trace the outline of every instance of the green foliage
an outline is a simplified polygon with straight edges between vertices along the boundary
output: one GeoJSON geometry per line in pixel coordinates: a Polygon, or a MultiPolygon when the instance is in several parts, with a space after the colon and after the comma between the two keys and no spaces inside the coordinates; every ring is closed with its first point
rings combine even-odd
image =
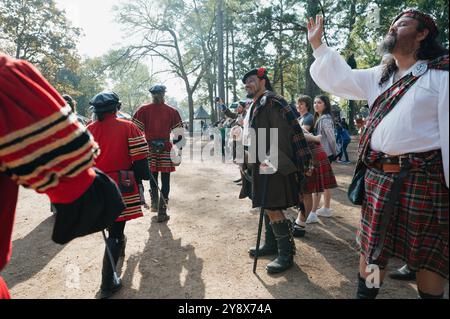
{"type": "Polygon", "coordinates": [[[76,44],[81,33],[80,29],[72,27],[70,23],[66,18],[64,12],[57,9],[54,0],[0,0],[0,45],[4,51],[14,57],[27,60],[36,65],[47,79],[60,90],[73,90],[73,76],[72,71],[78,67],[78,58],[76,50],[76,44]]]}
{"type": "Polygon", "coordinates": [[[157,80],[151,76],[147,65],[140,62],[130,66],[126,64],[122,63],[122,56],[123,52],[120,50],[118,51],[112,51],[105,55],[103,63],[108,67],[108,77],[112,85],[112,90],[120,96],[122,103],[122,110],[130,114],[134,114],[138,107],[148,100],[149,93],[148,90],[153,83],[157,80]]]}
{"type": "MultiPolygon", "coordinates": [[[[117,19],[128,32],[129,38],[136,40],[134,44],[111,52],[102,57],[82,60],[75,49],[82,31],[72,26],[65,16],[65,12],[57,9],[54,0],[0,0],[0,49],[15,57],[28,60],[37,66],[48,80],[62,93],[69,93],[77,99],[79,113],[89,115],[88,100],[101,91],[111,89],[117,91],[123,101],[125,111],[131,113],[148,98],[148,88],[155,80],[155,74],[151,74],[146,64],[150,58],[159,63],[164,62],[166,69],[159,68],[158,72],[170,74],[182,79],[188,98],[185,103],[191,120],[195,105],[211,105],[211,116],[215,117],[213,98],[217,95],[218,79],[217,69],[218,61],[216,24],[217,20],[217,2],[213,0],[155,0],[123,1],[115,9],[117,19]]],[[[394,17],[406,8],[415,8],[434,16],[440,31],[439,39],[447,48],[449,43],[449,5],[448,0],[286,0],[224,0],[224,37],[227,42],[225,48],[225,79],[228,91],[233,93],[233,100],[241,98],[245,95],[240,79],[249,69],[261,66],[267,67],[276,91],[284,94],[288,100],[294,100],[300,94],[316,95],[320,91],[309,76],[309,68],[313,60],[311,48],[306,39],[306,19],[320,13],[325,13],[326,29],[326,40],[330,46],[337,48],[346,59],[353,55],[359,68],[368,68],[379,64],[381,59],[377,51],[377,46],[386,33],[394,17]],[[379,16],[374,15],[379,8],[379,16]]],[[[345,101],[341,101],[341,107],[347,108],[345,101]]]]}

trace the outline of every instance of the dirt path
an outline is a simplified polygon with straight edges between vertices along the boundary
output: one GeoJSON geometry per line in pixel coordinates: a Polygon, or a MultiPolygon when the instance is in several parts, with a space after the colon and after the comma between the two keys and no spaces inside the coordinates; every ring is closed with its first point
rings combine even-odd
{"type": "MultiPolygon", "coordinates": [[[[258,277],[252,274],[252,259],[248,258],[247,249],[255,243],[259,212],[252,211],[248,200],[237,200],[239,188],[232,183],[238,176],[237,168],[233,164],[189,163],[185,162],[173,176],[170,206],[171,221],[165,226],[151,222],[152,213],[145,211],[145,217],[128,223],[125,230],[128,238],[126,256],[122,266],[123,289],[117,294],[118,298],[353,298],[355,292],[358,256],[354,239],[360,211],[348,203],[345,191],[350,181],[353,165],[334,164],[340,188],[334,190],[332,206],[336,216],[309,227],[306,238],[296,240],[297,252],[295,266],[284,274],[273,277],[266,275],[265,266],[270,260],[262,258],[258,265],[258,277]]],[[[13,298],[96,298],[100,283],[101,266],[104,246],[101,235],[97,234],[76,240],[65,246],[56,245],[50,240],[53,221],[47,198],[21,188],[14,234],[12,261],[2,274],[11,289],[13,298]]],[[[415,284],[386,280],[379,298],[416,298],[415,284]]],[[[391,268],[400,265],[399,261],[392,261],[391,268]]]]}

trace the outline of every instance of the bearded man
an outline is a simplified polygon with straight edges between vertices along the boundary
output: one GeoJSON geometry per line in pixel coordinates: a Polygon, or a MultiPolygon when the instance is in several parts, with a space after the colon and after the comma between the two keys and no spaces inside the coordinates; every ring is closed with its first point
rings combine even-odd
{"type": "MultiPolygon", "coordinates": [[[[249,128],[253,129],[254,134],[250,134],[249,154],[257,154],[256,158],[250,158],[249,161],[252,165],[252,198],[253,208],[262,207],[265,211],[265,243],[259,248],[258,256],[278,255],[276,259],[267,265],[266,269],[269,274],[281,273],[293,265],[293,257],[296,251],[292,232],[292,224],[284,215],[283,210],[298,205],[299,183],[303,178],[305,174],[310,174],[312,170],[312,157],[301,128],[297,120],[298,115],[284,98],[274,93],[265,68],[250,70],[242,79],[249,98],[254,100],[249,110],[249,128]],[[270,130],[277,130],[277,138],[272,138],[270,130]]],[[[249,250],[251,256],[256,256],[256,247],[249,250]]]]}
{"type": "Polygon", "coordinates": [[[372,299],[376,297],[385,275],[388,262],[391,257],[401,258],[412,271],[416,271],[417,283],[420,298],[435,299],[443,297],[445,283],[448,279],[449,165],[449,92],[448,53],[437,41],[438,29],[433,19],[428,15],[415,10],[408,10],[398,15],[390,26],[388,33],[381,46],[382,54],[390,53],[392,58],[387,60],[384,65],[365,70],[352,70],[338,53],[322,44],[323,18],[317,17],[315,22],[311,18],[308,24],[308,38],[314,50],[315,61],[311,68],[312,78],[323,90],[340,97],[352,100],[367,100],[370,106],[370,113],[361,137],[357,170],[365,171],[361,221],[358,235],[361,251],[357,299],[372,299]],[[369,282],[377,276],[379,280],[369,282]]]}

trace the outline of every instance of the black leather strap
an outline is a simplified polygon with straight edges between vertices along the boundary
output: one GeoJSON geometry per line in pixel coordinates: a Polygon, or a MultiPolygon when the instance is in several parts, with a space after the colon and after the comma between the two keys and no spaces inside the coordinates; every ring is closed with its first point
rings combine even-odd
{"type": "Polygon", "coordinates": [[[389,193],[389,198],[388,202],[385,206],[381,219],[380,228],[380,237],[379,242],[372,257],[372,260],[375,261],[379,258],[383,249],[386,237],[390,222],[396,206],[399,200],[400,196],[401,189],[405,179],[410,171],[412,167],[410,161],[404,161],[403,165],[397,177],[395,177],[389,193]]]}

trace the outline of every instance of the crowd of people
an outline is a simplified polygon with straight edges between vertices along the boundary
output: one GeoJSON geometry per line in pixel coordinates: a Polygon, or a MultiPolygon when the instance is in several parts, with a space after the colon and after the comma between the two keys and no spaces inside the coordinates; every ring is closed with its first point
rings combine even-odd
{"type": "MultiPolygon", "coordinates": [[[[356,170],[348,195],[353,203],[361,206],[361,218],[357,238],[360,249],[360,261],[355,273],[358,299],[375,299],[383,283],[389,259],[398,257],[406,263],[397,273],[416,278],[419,298],[442,299],[448,278],[449,166],[449,103],[448,51],[437,42],[438,29],[430,15],[408,9],[397,16],[382,44],[383,53],[391,54],[380,66],[364,70],[352,70],[336,51],[322,43],[324,20],[319,16],[308,21],[308,39],[314,51],[315,60],[310,70],[312,78],[324,92],[346,99],[369,101],[370,111],[361,130],[356,170]]],[[[171,174],[180,163],[184,139],[183,123],[177,111],[165,103],[166,87],[157,84],[150,89],[153,102],[139,108],[131,122],[118,117],[122,102],[115,92],[101,92],[89,101],[95,119],[85,127],[76,119],[74,99],[59,94],[29,63],[16,60],[2,54],[0,60],[0,184],[2,191],[0,205],[0,271],[11,257],[11,239],[19,184],[49,196],[55,215],[52,240],[63,245],[75,238],[108,229],[102,271],[101,298],[109,298],[123,286],[115,270],[119,257],[124,256],[127,239],[124,232],[126,222],[143,216],[142,180],[150,181],[151,210],[157,213],[156,222],[167,223],[171,174]]],[[[264,222],[264,242],[258,247],[249,248],[252,257],[277,256],[266,267],[268,274],[282,273],[292,266],[297,252],[294,237],[305,237],[306,225],[334,216],[331,206],[332,189],[338,187],[331,163],[337,161],[349,163],[347,148],[351,140],[346,121],[333,119],[329,95],[299,96],[295,108],[274,91],[266,68],[256,68],[246,73],[242,79],[247,95],[234,113],[222,105],[221,110],[225,116],[220,128],[230,127],[233,159],[240,167],[242,187],[239,197],[251,199],[253,208],[259,208],[264,222]],[[297,219],[290,219],[285,212],[290,207],[299,207],[297,219]],[[267,132],[276,129],[275,138],[267,132]],[[319,209],[322,193],[324,204],[319,209]]],[[[6,285],[0,277],[0,298],[10,297],[6,285]]],[[[225,155],[226,139],[223,130],[222,151],[225,155]]]]}
{"type": "MultiPolygon", "coordinates": [[[[360,139],[355,175],[349,190],[349,197],[355,205],[361,205],[361,218],[357,241],[361,249],[356,298],[361,299],[375,299],[384,280],[389,259],[398,258],[405,261],[405,265],[391,274],[391,279],[416,279],[419,297],[425,299],[438,299],[443,297],[445,284],[448,280],[448,87],[448,51],[437,42],[437,27],[430,16],[415,10],[407,10],[397,16],[381,46],[385,58],[380,66],[365,70],[352,70],[338,53],[322,43],[323,29],[323,18],[310,19],[308,26],[308,38],[313,48],[315,60],[311,68],[311,77],[324,92],[346,99],[368,101],[370,110],[360,131],[360,139]],[[420,110],[427,104],[427,115],[420,110]]],[[[270,274],[283,272],[292,266],[296,250],[293,235],[304,236],[306,224],[317,221],[318,216],[332,217],[330,189],[337,187],[331,164],[336,160],[349,163],[347,148],[351,140],[346,122],[340,119],[336,124],[332,117],[330,101],[327,95],[316,96],[314,100],[307,96],[299,97],[296,110],[282,97],[274,93],[265,68],[252,70],[244,76],[243,82],[251,103],[248,107],[242,129],[242,140],[251,140],[245,144],[244,164],[240,165],[242,178],[250,181],[243,184],[240,198],[249,197],[254,208],[263,207],[265,226],[265,241],[260,247],[251,248],[249,254],[254,257],[270,255],[278,257],[265,267],[270,274]],[[259,129],[278,129],[278,137],[274,151],[272,142],[259,129]],[[291,222],[285,214],[286,209],[297,205],[300,209],[297,220],[291,222]],[[273,153],[278,153],[277,165],[273,165],[273,153]],[[324,207],[317,208],[323,192],[324,207]],[[312,104],[314,108],[314,115],[310,114],[312,104]],[[253,128],[253,134],[244,133],[253,128]]]]}

